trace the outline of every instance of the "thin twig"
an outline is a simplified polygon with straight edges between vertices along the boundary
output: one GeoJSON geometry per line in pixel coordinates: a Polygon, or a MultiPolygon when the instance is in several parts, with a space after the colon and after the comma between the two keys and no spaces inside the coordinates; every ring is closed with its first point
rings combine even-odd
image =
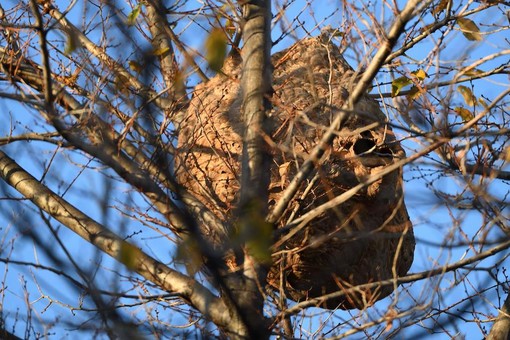
{"type": "Polygon", "coordinates": [[[315,164],[319,161],[335,137],[335,131],[337,131],[346,117],[346,110],[352,111],[354,106],[363,96],[382,65],[384,64],[386,58],[390,53],[404,29],[406,24],[413,16],[419,6],[426,7],[432,0],[424,2],[419,0],[414,0],[408,2],[402,12],[396,17],[392,26],[386,38],[381,47],[374,57],[359,81],[352,91],[347,101],[337,113],[336,117],[322,137],[320,142],[312,151],[284,192],[266,219],[271,223],[275,223],[280,219],[290,202],[297,192],[302,182],[309,176],[313,169],[315,164]]]}

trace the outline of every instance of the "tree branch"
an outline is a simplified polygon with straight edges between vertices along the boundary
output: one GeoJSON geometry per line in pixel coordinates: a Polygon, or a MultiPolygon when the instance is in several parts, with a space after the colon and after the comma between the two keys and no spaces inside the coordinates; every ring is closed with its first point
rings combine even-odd
{"type": "Polygon", "coordinates": [[[263,133],[267,130],[266,123],[266,113],[271,107],[269,99],[271,89],[272,75],[270,53],[271,44],[270,33],[271,11],[269,1],[251,1],[244,6],[246,21],[243,31],[244,45],[242,52],[243,56],[243,69],[241,81],[241,88],[243,99],[241,110],[245,128],[243,143],[242,170],[241,179],[241,204],[257,198],[263,202],[267,201],[268,192],[270,156],[264,147],[263,133]]]}
{"type": "Polygon", "coordinates": [[[506,340],[510,339],[510,293],[509,293],[502,307],[499,311],[498,317],[496,319],[486,340],[506,340]]]}
{"type": "MultiPolygon", "coordinates": [[[[0,177],[7,183],[40,208],[84,239],[114,258],[119,259],[122,251],[129,247],[134,247],[105,227],[96,222],[45,186],[23,169],[3,152],[0,150],[0,177]]],[[[175,292],[191,304],[195,308],[219,325],[226,327],[230,321],[230,315],[222,300],[215,296],[206,288],[195,280],[170,268],[141,251],[137,249],[133,258],[132,269],[143,277],[169,292],[175,292]]]]}
{"type": "Polygon", "coordinates": [[[301,302],[282,312],[283,316],[296,314],[305,308],[319,305],[325,301],[356,292],[360,290],[367,290],[382,286],[406,283],[417,281],[435,276],[442,275],[447,272],[456,270],[468,265],[485,259],[510,248],[510,239],[494,247],[469,258],[464,259],[452,264],[435,269],[420,272],[390,279],[355,286],[355,287],[343,289],[340,291],[324,295],[320,297],[301,302]]]}
{"type": "Polygon", "coordinates": [[[148,97],[149,100],[153,100],[156,105],[163,109],[172,105],[166,98],[162,98],[141,83],[136,77],[132,75],[119,63],[113,59],[101,48],[97,46],[84,34],[66,18],[64,14],[59,11],[54,5],[48,5],[48,13],[55,19],[62,29],[65,32],[77,38],[81,45],[93,55],[110,70],[120,78],[118,79],[125,79],[126,83],[130,86],[137,92],[143,94],[148,97]]]}
{"type": "MultiPolygon", "coordinates": [[[[244,126],[241,173],[240,213],[239,226],[240,232],[246,235],[246,242],[259,242],[263,245],[267,243],[266,250],[269,258],[269,246],[271,239],[271,233],[263,230],[270,227],[264,220],[267,213],[268,190],[270,179],[271,156],[265,143],[263,137],[268,131],[266,116],[271,107],[270,101],[272,78],[271,57],[270,52],[272,44],[270,35],[271,29],[271,0],[254,0],[245,2],[243,8],[245,23],[243,29],[244,46],[242,51],[243,61],[241,84],[242,102],[241,113],[244,126]],[[261,235],[267,235],[268,240],[261,240],[261,235]]],[[[264,339],[268,338],[269,334],[263,313],[264,297],[262,293],[266,283],[267,267],[259,257],[255,256],[248,243],[242,263],[243,272],[229,280],[229,285],[234,295],[235,303],[246,329],[240,329],[236,337],[264,339]],[[241,287],[232,287],[240,284],[240,280],[241,287]]]]}
{"type": "MultiPolygon", "coordinates": [[[[152,44],[154,51],[160,51],[158,55],[160,64],[160,70],[166,85],[171,99],[178,104],[177,111],[186,101],[186,94],[183,86],[179,86],[176,81],[179,70],[175,58],[173,47],[166,31],[169,25],[162,14],[164,9],[160,0],[147,1],[147,23],[152,36],[152,44]]],[[[171,107],[167,107],[166,109],[167,113],[171,107]]]]}
{"type": "MultiPolygon", "coordinates": [[[[211,240],[215,246],[221,245],[226,238],[227,232],[223,225],[216,216],[212,213],[197,199],[182,188],[178,187],[174,181],[142,152],[119,134],[100,118],[86,110],[86,106],[77,101],[61,84],[53,83],[51,87],[53,95],[58,104],[70,111],[79,123],[87,128],[75,129],[70,129],[55,113],[43,111],[46,117],[63,137],[72,145],[107,164],[128,183],[142,191],[177,230],[184,231],[190,227],[183,215],[183,212],[151,178],[156,178],[167,188],[178,194],[190,211],[202,221],[201,225],[205,228],[209,228],[208,234],[212,236],[211,240]],[[85,132],[90,142],[86,142],[82,136],[85,132]],[[127,153],[119,152],[119,148],[127,153]]],[[[0,61],[0,71],[10,76],[12,80],[21,82],[40,92],[44,91],[45,87],[41,68],[31,61],[19,60],[12,60],[8,58],[0,61]]],[[[4,51],[0,49],[0,56],[4,51]]]]}
{"type": "MultiPolygon", "coordinates": [[[[502,93],[496,98],[481,112],[448,138],[442,137],[427,146],[422,150],[385,168],[379,172],[368,177],[365,181],[346,191],[340,195],[332,199],[301,216],[293,221],[283,229],[277,230],[280,232],[284,230],[293,230],[290,234],[286,235],[284,239],[280,240],[280,244],[304,227],[305,223],[320,215],[329,209],[331,209],[345,202],[356,194],[361,189],[373,183],[379,179],[405,165],[417,160],[427,154],[436,150],[445,144],[451,141],[456,136],[461,136],[492,110],[493,107],[510,93],[509,89],[502,93]]],[[[505,176],[506,172],[498,172],[496,175],[505,176]]],[[[495,175],[495,173],[490,173],[490,174],[495,175]]]]}
{"type": "Polygon", "coordinates": [[[313,169],[335,137],[337,131],[346,117],[345,113],[353,111],[354,106],[366,92],[380,68],[385,62],[386,58],[392,51],[404,29],[407,22],[411,20],[418,6],[425,7],[431,0],[425,2],[418,0],[412,0],[407,3],[403,11],[396,17],[392,26],[384,42],[374,57],[359,81],[350,94],[348,99],[339,111],[331,124],[325,132],[319,144],[314,148],[293,179],[289,184],[269,215],[267,219],[270,223],[274,223],[278,221],[285,211],[288,205],[295,195],[303,181],[309,176],[313,169]]]}

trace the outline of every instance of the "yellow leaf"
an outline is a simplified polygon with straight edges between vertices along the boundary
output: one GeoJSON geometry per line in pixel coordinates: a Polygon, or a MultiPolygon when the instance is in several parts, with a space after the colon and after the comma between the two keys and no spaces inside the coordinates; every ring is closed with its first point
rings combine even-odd
{"type": "Polygon", "coordinates": [[[135,24],[136,22],[136,20],[140,13],[141,9],[141,4],[136,5],[127,17],[127,21],[126,22],[128,26],[131,26],[135,24]]]}
{"type": "Polygon", "coordinates": [[[154,56],[163,56],[167,54],[170,50],[169,46],[164,48],[159,48],[154,50],[153,53],[154,56]]]}
{"type": "Polygon", "coordinates": [[[184,74],[182,71],[178,70],[175,72],[174,79],[174,85],[176,93],[179,93],[185,91],[185,81],[184,74]]]}
{"type": "Polygon", "coordinates": [[[231,38],[233,37],[236,31],[236,27],[232,20],[229,18],[228,18],[225,24],[225,30],[227,33],[231,38]]]}
{"type": "Polygon", "coordinates": [[[418,87],[414,86],[412,86],[407,95],[408,98],[411,99],[416,99],[420,97],[422,93],[418,87]]]}
{"type": "Polygon", "coordinates": [[[486,109],[490,108],[488,106],[488,105],[482,97],[481,96],[478,100],[478,103],[484,107],[486,109]]]}
{"type": "Polygon", "coordinates": [[[455,107],[454,110],[463,120],[465,122],[470,121],[474,117],[471,111],[465,108],[459,107],[455,107]]]}
{"type": "Polygon", "coordinates": [[[131,60],[128,62],[130,69],[140,74],[143,69],[142,64],[141,66],[138,62],[131,60]]]}
{"type": "Polygon", "coordinates": [[[281,180],[280,185],[283,191],[283,189],[287,180],[289,169],[291,162],[289,161],[279,165],[279,169],[278,169],[281,180]]]}
{"type": "Polygon", "coordinates": [[[120,249],[118,255],[118,260],[124,264],[128,269],[132,270],[136,269],[138,259],[140,258],[141,252],[138,248],[131,244],[127,242],[123,241],[121,244],[120,249]]]}
{"type": "Polygon", "coordinates": [[[421,28],[422,33],[423,32],[427,32],[431,30],[436,24],[437,23],[434,23],[426,25],[425,26],[421,28]]]}
{"type": "Polygon", "coordinates": [[[419,69],[417,70],[412,72],[413,75],[421,81],[422,81],[428,76],[424,70],[423,69],[419,69]]]}
{"type": "Polygon", "coordinates": [[[478,27],[472,20],[465,18],[458,18],[457,22],[463,34],[468,40],[475,41],[481,41],[482,39],[479,28],[478,27]]]}
{"type": "Polygon", "coordinates": [[[510,163],[510,146],[507,146],[499,156],[499,158],[504,160],[506,163],[510,163]]]}
{"type": "Polygon", "coordinates": [[[394,79],[392,82],[392,91],[391,96],[394,97],[398,95],[402,89],[404,87],[411,84],[412,82],[410,79],[404,76],[394,79]]]}
{"type": "Polygon", "coordinates": [[[117,74],[115,77],[114,82],[115,89],[125,95],[129,95],[130,94],[129,89],[129,81],[125,76],[121,74],[117,74]]]}
{"type": "Polygon", "coordinates": [[[477,100],[475,96],[473,95],[472,91],[468,87],[460,85],[457,89],[459,93],[463,96],[465,103],[470,106],[475,106],[477,102],[477,100]]]}
{"type": "Polygon", "coordinates": [[[205,42],[205,56],[210,68],[215,71],[219,71],[223,65],[224,60],[226,56],[227,48],[227,40],[224,32],[219,28],[213,28],[210,33],[205,42]]]}
{"type": "Polygon", "coordinates": [[[484,73],[484,71],[474,68],[469,70],[464,73],[466,76],[470,76],[472,77],[480,75],[484,73]]]}
{"type": "Polygon", "coordinates": [[[392,329],[392,325],[393,321],[397,318],[398,314],[398,313],[395,309],[391,308],[392,309],[389,309],[385,316],[386,322],[386,326],[384,332],[388,332],[392,329]]]}

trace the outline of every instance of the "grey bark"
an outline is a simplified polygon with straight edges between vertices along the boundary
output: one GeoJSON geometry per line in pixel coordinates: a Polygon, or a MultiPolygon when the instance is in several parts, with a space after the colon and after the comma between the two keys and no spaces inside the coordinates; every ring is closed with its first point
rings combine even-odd
{"type": "Polygon", "coordinates": [[[486,339],[489,340],[506,340],[510,339],[510,294],[508,294],[506,299],[504,303],[499,312],[498,316],[495,321],[489,334],[486,339]]]}
{"type": "MultiPolygon", "coordinates": [[[[268,188],[270,180],[270,156],[264,144],[263,135],[267,132],[266,113],[270,111],[271,71],[271,58],[270,54],[271,44],[270,34],[271,14],[271,2],[267,0],[245,2],[243,9],[245,21],[243,31],[244,46],[242,51],[243,59],[241,83],[242,99],[242,105],[241,114],[244,128],[241,167],[240,217],[239,224],[240,230],[250,237],[257,237],[258,229],[265,227],[254,221],[264,222],[267,211],[268,188]]],[[[238,322],[246,326],[239,329],[239,333],[230,335],[234,338],[243,338],[263,339],[269,336],[268,328],[263,315],[264,296],[262,292],[267,276],[267,267],[244,248],[238,260],[242,270],[229,280],[228,285],[241,318],[238,322]]]]}
{"type": "MultiPolygon", "coordinates": [[[[123,239],[89,217],[43,185],[0,150],[0,177],[11,186],[41,209],[83,238],[107,254],[115,258],[119,259],[123,247],[130,246],[123,239]]],[[[222,300],[216,297],[206,288],[191,278],[171,269],[143,252],[139,251],[134,257],[133,270],[150,281],[155,283],[163,289],[178,294],[186,300],[195,308],[221,327],[228,329],[230,324],[230,317],[222,300]]]]}

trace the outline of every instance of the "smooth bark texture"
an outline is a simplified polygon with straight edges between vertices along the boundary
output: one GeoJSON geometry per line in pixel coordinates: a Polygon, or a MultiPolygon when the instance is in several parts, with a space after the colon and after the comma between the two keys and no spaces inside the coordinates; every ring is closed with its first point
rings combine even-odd
{"type": "Polygon", "coordinates": [[[121,253],[127,249],[132,249],[130,265],[134,271],[169,292],[175,292],[191,304],[195,308],[215,322],[228,330],[230,322],[230,314],[224,303],[207,289],[196,281],[172,269],[140,251],[100,224],[91,219],[82,212],[43,185],[23,169],[4,153],[0,150],[0,176],[11,186],[41,209],[83,238],[107,254],[117,259],[123,257],[121,253]]]}
{"type": "MultiPolygon", "coordinates": [[[[270,50],[272,45],[270,36],[271,28],[271,0],[260,0],[246,2],[243,7],[245,21],[243,29],[244,45],[242,51],[243,58],[241,84],[242,100],[241,114],[244,126],[241,168],[240,216],[239,225],[240,230],[250,236],[247,238],[256,238],[264,226],[253,221],[259,221],[263,223],[267,210],[268,189],[270,178],[269,169],[271,158],[263,139],[263,134],[267,133],[266,115],[270,108],[269,100],[271,88],[271,67],[270,50]]],[[[239,338],[267,338],[269,334],[263,313],[264,296],[262,290],[265,284],[267,273],[267,267],[251,254],[249,250],[245,247],[241,265],[242,269],[241,277],[236,278],[230,282],[235,301],[249,332],[245,334],[239,332],[239,338]],[[235,287],[240,283],[241,287],[235,287]]]]}
{"type": "Polygon", "coordinates": [[[267,187],[269,183],[269,171],[270,157],[264,146],[263,135],[267,130],[265,126],[266,114],[270,108],[269,98],[271,89],[271,67],[270,50],[271,46],[270,31],[271,16],[270,1],[252,1],[244,6],[246,22],[243,30],[244,44],[242,51],[243,62],[242,67],[241,89],[243,98],[241,112],[245,127],[243,143],[241,190],[241,205],[254,199],[258,199],[263,202],[267,201],[267,187]]]}
{"type": "Polygon", "coordinates": [[[506,340],[510,339],[510,294],[508,294],[503,306],[502,306],[489,334],[486,339],[489,340],[506,340]]]}

